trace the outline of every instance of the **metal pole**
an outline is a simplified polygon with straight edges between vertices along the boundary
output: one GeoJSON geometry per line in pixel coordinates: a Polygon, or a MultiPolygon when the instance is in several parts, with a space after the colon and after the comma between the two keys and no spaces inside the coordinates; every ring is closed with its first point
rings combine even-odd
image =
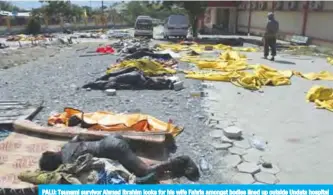
{"type": "Polygon", "coordinates": [[[102,0],[101,4],[102,2],[102,13],[104,13],[104,6],[103,5],[104,1],[102,0]]]}

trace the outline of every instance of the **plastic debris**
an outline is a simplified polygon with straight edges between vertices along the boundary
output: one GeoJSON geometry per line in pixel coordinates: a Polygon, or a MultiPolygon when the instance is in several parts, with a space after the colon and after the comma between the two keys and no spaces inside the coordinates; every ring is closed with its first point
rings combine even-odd
{"type": "Polygon", "coordinates": [[[199,166],[201,171],[203,172],[207,172],[211,170],[212,168],[212,166],[203,158],[201,158],[199,162],[199,166]]]}

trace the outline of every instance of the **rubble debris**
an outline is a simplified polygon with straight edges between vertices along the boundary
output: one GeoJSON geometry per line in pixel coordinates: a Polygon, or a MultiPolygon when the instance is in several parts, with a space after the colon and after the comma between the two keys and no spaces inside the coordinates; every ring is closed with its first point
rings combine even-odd
{"type": "Polygon", "coordinates": [[[179,91],[183,89],[184,89],[184,85],[183,81],[178,81],[174,83],[173,82],[173,86],[175,91],[179,91]]]}
{"type": "Polygon", "coordinates": [[[257,149],[261,151],[264,151],[266,147],[267,142],[263,141],[264,140],[257,138],[259,137],[252,136],[251,140],[250,138],[250,143],[252,147],[257,149]]]}
{"type": "Polygon", "coordinates": [[[212,168],[212,166],[203,158],[201,158],[199,162],[199,166],[201,171],[203,172],[207,172],[211,170],[212,168]]]}
{"type": "Polygon", "coordinates": [[[130,33],[128,32],[130,31],[124,30],[111,30],[107,32],[108,38],[121,38],[123,39],[130,38],[132,37],[130,33]]]}
{"type": "Polygon", "coordinates": [[[137,51],[144,50],[148,50],[149,48],[149,40],[139,39],[131,39],[129,40],[119,40],[118,42],[111,44],[112,47],[118,50],[119,53],[130,54],[131,54],[137,51]]]}
{"type": "Polygon", "coordinates": [[[223,129],[223,131],[224,135],[229,138],[232,139],[240,139],[242,136],[242,130],[238,127],[234,126],[230,126],[223,129]]]}
{"type": "Polygon", "coordinates": [[[31,103],[23,101],[5,100],[0,100],[0,106],[1,114],[0,121],[0,125],[11,125],[15,120],[20,119],[31,119],[34,117],[42,110],[43,106],[43,102],[42,102],[38,105],[32,105],[31,103]]]}
{"type": "Polygon", "coordinates": [[[105,92],[108,96],[115,96],[116,94],[116,90],[114,89],[106,89],[105,92]]]}
{"type": "Polygon", "coordinates": [[[226,150],[231,147],[232,147],[232,144],[228,143],[222,143],[214,141],[210,144],[217,150],[226,150]]]}
{"type": "Polygon", "coordinates": [[[271,173],[269,174],[274,174],[274,175],[280,172],[280,168],[276,165],[274,165],[270,163],[264,163],[260,165],[260,168],[262,172],[271,173]]]}
{"type": "Polygon", "coordinates": [[[4,43],[0,43],[0,49],[5,49],[9,47],[9,46],[4,43]]]}

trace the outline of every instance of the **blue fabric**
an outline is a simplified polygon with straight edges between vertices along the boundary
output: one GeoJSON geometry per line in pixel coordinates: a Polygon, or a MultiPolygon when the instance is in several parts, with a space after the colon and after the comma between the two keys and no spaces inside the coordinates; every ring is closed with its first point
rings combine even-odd
{"type": "Polygon", "coordinates": [[[99,173],[99,181],[98,179],[97,184],[127,184],[127,182],[118,174],[114,172],[112,172],[108,174],[105,170],[105,168],[103,171],[99,173]]]}
{"type": "Polygon", "coordinates": [[[1,129],[0,130],[0,141],[2,141],[6,139],[12,132],[12,131],[1,129]]]}

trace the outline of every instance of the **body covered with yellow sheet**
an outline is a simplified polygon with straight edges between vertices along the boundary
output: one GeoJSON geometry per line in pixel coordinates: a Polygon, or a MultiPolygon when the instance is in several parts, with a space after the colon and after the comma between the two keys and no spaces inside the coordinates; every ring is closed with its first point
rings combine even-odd
{"type": "Polygon", "coordinates": [[[166,132],[171,134],[174,136],[178,135],[183,129],[172,124],[164,122],[153,117],[152,116],[138,113],[130,114],[116,114],[111,112],[99,111],[95,112],[87,113],[71,108],[65,108],[63,113],[57,114],[50,116],[48,120],[48,124],[52,126],[68,126],[70,118],[74,116],[82,121],[89,126],[88,129],[91,130],[116,131],[125,131],[148,132],[166,132]]]}

